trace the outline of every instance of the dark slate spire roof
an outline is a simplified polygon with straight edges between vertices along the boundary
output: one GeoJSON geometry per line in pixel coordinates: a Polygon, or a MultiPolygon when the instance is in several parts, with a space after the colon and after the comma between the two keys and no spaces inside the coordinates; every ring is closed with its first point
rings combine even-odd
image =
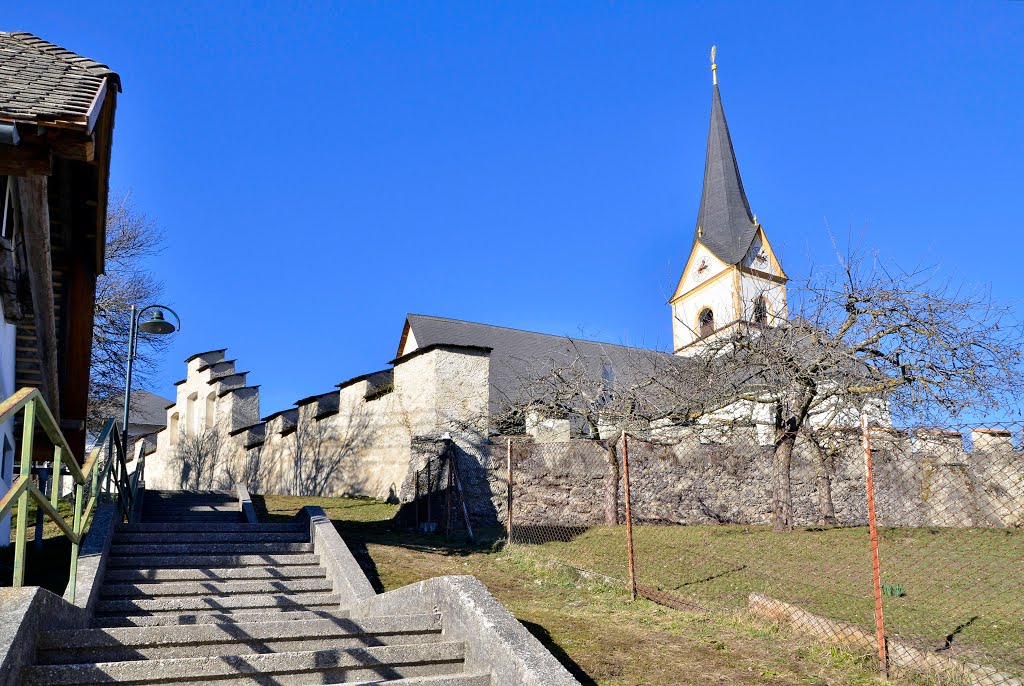
{"type": "Polygon", "coordinates": [[[703,244],[727,264],[737,264],[743,259],[753,240],[757,228],[745,194],[720,96],[718,85],[713,85],[713,97],[702,195],[694,241],[703,244]]]}

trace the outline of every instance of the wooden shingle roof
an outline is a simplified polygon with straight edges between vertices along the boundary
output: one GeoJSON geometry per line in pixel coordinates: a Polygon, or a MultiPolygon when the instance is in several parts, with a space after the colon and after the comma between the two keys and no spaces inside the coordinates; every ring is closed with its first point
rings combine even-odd
{"type": "Polygon", "coordinates": [[[84,57],[25,32],[0,32],[0,120],[19,122],[31,122],[91,130],[106,88],[113,88],[120,92],[120,77],[105,65],[84,57]]]}

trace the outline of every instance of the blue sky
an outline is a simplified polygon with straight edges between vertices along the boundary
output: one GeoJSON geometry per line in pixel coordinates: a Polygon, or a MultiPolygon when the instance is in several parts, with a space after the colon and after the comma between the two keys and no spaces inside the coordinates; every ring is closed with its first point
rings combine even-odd
{"type": "Polygon", "coordinates": [[[992,288],[995,297],[1020,309],[1024,170],[1024,3],[713,3],[486,2],[36,3],[4,7],[3,29],[25,30],[110,65],[122,75],[111,184],[133,190],[135,203],[166,229],[167,250],[152,262],[183,321],[153,391],[167,395],[185,370],[180,360],[196,351],[225,346],[262,389],[264,415],[358,374],[384,367],[395,354],[405,312],[433,314],[548,332],[665,348],[672,333],[667,299],[686,260],[698,207],[711,94],[708,48],[718,44],[720,87],[748,197],[791,276],[831,256],[826,221],[842,239],[851,231],[886,257],[908,266],[924,264],[992,288]]]}

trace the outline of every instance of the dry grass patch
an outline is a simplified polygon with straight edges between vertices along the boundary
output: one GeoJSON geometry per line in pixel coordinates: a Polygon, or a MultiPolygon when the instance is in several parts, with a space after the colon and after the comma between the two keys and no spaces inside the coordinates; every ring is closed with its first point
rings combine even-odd
{"type": "Polygon", "coordinates": [[[678,611],[643,600],[631,602],[621,586],[538,557],[518,546],[506,551],[494,537],[472,546],[462,541],[444,541],[444,536],[415,535],[393,527],[391,520],[398,508],[372,501],[353,499],[309,499],[280,496],[253,497],[261,516],[269,521],[289,519],[305,504],[318,504],[326,510],[378,590],[389,590],[430,577],[453,574],[471,574],[483,581],[494,595],[586,685],[617,686],[662,686],[666,684],[827,684],[835,686],[863,686],[884,684],[871,669],[870,656],[858,656],[819,648],[737,610],[706,616],[678,611]]]}

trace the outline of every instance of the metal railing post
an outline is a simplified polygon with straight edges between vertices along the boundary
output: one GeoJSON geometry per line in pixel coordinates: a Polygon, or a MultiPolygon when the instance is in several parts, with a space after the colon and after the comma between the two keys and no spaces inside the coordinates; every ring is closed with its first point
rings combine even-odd
{"type": "MultiPolygon", "coordinates": [[[[21,587],[24,581],[29,493],[26,489],[18,497],[17,511],[18,515],[16,529],[13,580],[13,587],[21,587]]],[[[30,478],[35,424],[35,399],[24,407],[22,445],[20,471],[20,477],[26,479],[30,478]]]]}
{"type": "Polygon", "coordinates": [[[507,544],[512,545],[513,509],[513,478],[512,455],[512,438],[507,438],[506,450],[507,454],[507,494],[506,499],[507,521],[507,544]]]}
{"type": "Polygon", "coordinates": [[[56,509],[60,498],[61,470],[63,456],[61,447],[54,445],[53,468],[51,482],[51,497],[50,501],[52,506],[56,509]]]}
{"type": "Polygon", "coordinates": [[[73,530],[78,540],[72,540],[71,555],[68,590],[70,603],[74,604],[77,578],[77,566],[82,535],[83,524],[82,517],[82,507],[84,496],[84,484],[76,482],[73,530]]]}
{"type": "Polygon", "coordinates": [[[629,471],[628,448],[628,441],[627,434],[623,431],[622,442],[623,478],[627,543],[628,566],[629,580],[631,599],[635,601],[637,593],[637,585],[635,575],[634,544],[633,539],[629,471]]]}
{"type": "Polygon", "coordinates": [[[870,538],[870,544],[877,638],[877,647],[880,670],[884,673],[888,674],[887,648],[886,643],[882,599],[882,592],[880,576],[880,563],[878,551],[878,537],[875,505],[872,454],[869,429],[867,415],[861,415],[861,426],[866,465],[866,492],[870,538]]]}

